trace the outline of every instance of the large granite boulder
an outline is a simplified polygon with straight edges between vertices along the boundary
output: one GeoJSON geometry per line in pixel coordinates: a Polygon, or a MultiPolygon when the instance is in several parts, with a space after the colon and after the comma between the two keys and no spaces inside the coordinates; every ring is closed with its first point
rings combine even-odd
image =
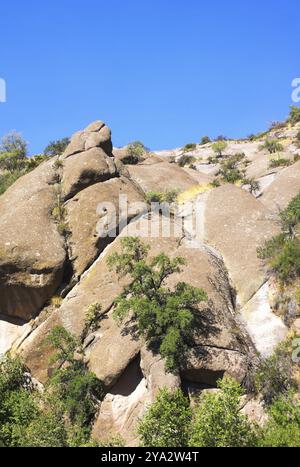
{"type": "Polygon", "coordinates": [[[173,189],[183,191],[198,183],[196,172],[194,178],[191,173],[187,173],[177,165],[162,161],[156,157],[154,158],[149,158],[144,162],[137,165],[126,165],[131,178],[142,188],[145,193],[150,191],[163,192],[173,189]]]}
{"type": "Polygon", "coordinates": [[[68,242],[75,275],[79,276],[93,263],[96,258],[111,241],[117,236],[119,232],[130,220],[146,211],[147,207],[143,196],[131,181],[124,177],[110,179],[105,182],[95,184],[85,189],[73,197],[66,205],[68,226],[71,233],[68,242]]]}
{"type": "Polygon", "coordinates": [[[45,303],[53,294],[60,284],[62,280],[66,256],[64,240],[60,235],[52,215],[52,211],[56,203],[57,196],[54,186],[57,181],[56,173],[53,167],[54,160],[50,160],[44,163],[32,172],[21,178],[9,189],[0,198],[0,314],[28,320],[37,314],[45,303]]]}
{"type": "Polygon", "coordinates": [[[83,152],[96,147],[103,149],[106,154],[112,155],[112,151],[113,147],[111,139],[111,130],[106,126],[104,122],[100,121],[95,121],[82,131],[78,132],[74,134],[70,143],[66,149],[63,156],[65,159],[75,154],[83,152]]]}
{"type": "Polygon", "coordinates": [[[263,204],[269,209],[277,214],[283,209],[286,208],[289,203],[295,196],[299,194],[300,190],[300,160],[291,166],[283,170],[276,176],[274,180],[263,193],[260,199],[263,204]]]}
{"type": "Polygon", "coordinates": [[[203,210],[202,225],[198,231],[199,236],[214,248],[221,254],[233,284],[238,294],[239,304],[244,305],[258,291],[265,281],[265,270],[263,262],[257,258],[257,248],[273,236],[279,233],[279,227],[273,218],[272,214],[260,201],[244,190],[231,184],[228,184],[209,192],[198,199],[197,203],[203,203],[203,210]]]}

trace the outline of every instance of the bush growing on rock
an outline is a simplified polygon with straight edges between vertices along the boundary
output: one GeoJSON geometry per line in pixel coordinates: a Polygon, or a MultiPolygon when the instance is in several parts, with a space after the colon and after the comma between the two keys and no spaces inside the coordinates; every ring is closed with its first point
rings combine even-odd
{"type": "Polygon", "coordinates": [[[166,358],[166,369],[173,371],[180,365],[189,349],[193,330],[196,326],[197,310],[199,303],[207,300],[207,296],[203,290],[182,282],[177,283],[173,291],[166,287],[166,280],[175,273],[179,273],[185,262],[183,258],[179,257],[171,259],[163,253],[148,260],[149,247],[144,244],[137,238],[130,237],[122,239],[122,249],[121,254],[115,253],[108,258],[108,264],[110,268],[115,270],[120,277],[130,276],[131,281],[115,302],[114,317],[121,322],[131,313],[136,321],[139,334],[144,335],[150,347],[166,358]]]}
{"type": "Polygon", "coordinates": [[[282,158],[283,157],[279,157],[276,159],[271,159],[270,164],[270,168],[285,167],[289,166],[292,163],[290,159],[282,158]]]}
{"type": "Polygon", "coordinates": [[[218,141],[212,145],[212,148],[215,153],[217,157],[222,157],[224,152],[228,146],[225,140],[222,140],[218,141]]]}
{"type": "Polygon", "coordinates": [[[147,202],[152,203],[168,203],[170,204],[175,203],[179,194],[179,191],[174,189],[175,190],[169,190],[165,192],[159,192],[151,191],[146,194],[146,198],[147,202]]]}
{"type": "Polygon", "coordinates": [[[276,153],[284,150],[284,148],[282,144],[280,143],[278,139],[274,138],[272,139],[266,139],[264,143],[265,144],[260,145],[259,149],[262,150],[266,150],[271,154],[276,154],[276,153]]]}
{"type": "Polygon", "coordinates": [[[290,113],[289,115],[288,122],[294,125],[299,122],[300,122],[300,107],[293,105],[292,105],[290,109],[290,113]]]}
{"type": "Polygon", "coordinates": [[[295,388],[296,384],[293,378],[292,350],[291,339],[290,339],[278,345],[273,355],[263,361],[258,370],[256,376],[256,384],[257,392],[263,396],[265,402],[269,405],[282,394],[286,393],[290,390],[295,388]]]}
{"type": "Polygon", "coordinates": [[[280,216],[282,228],[282,233],[268,241],[264,245],[258,249],[258,256],[262,259],[267,260],[270,267],[275,273],[280,281],[286,284],[296,279],[300,276],[300,241],[296,234],[297,229],[300,222],[300,195],[297,195],[289,204],[287,208],[280,213],[280,216]]]}
{"type": "Polygon", "coordinates": [[[210,143],[211,143],[211,141],[210,137],[206,136],[203,136],[201,139],[200,144],[203,145],[210,143]]]}
{"type": "Polygon", "coordinates": [[[127,156],[123,159],[123,163],[125,164],[132,165],[137,164],[142,160],[144,155],[149,151],[142,142],[138,141],[133,141],[135,142],[130,143],[127,148],[127,156]]]}
{"type": "Polygon", "coordinates": [[[183,150],[184,153],[192,151],[196,149],[197,147],[198,146],[194,143],[189,143],[185,145],[182,150],[183,150]]]}

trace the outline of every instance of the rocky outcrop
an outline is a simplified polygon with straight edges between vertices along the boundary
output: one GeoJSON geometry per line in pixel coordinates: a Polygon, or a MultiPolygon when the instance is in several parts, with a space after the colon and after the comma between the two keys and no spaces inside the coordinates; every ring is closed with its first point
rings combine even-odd
{"type": "Polygon", "coordinates": [[[112,155],[112,150],[113,148],[111,138],[111,130],[106,126],[104,122],[100,121],[96,121],[91,124],[86,128],[82,131],[78,132],[73,136],[71,141],[66,150],[63,157],[67,158],[75,154],[87,151],[93,148],[101,148],[107,155],[112,155]]]}
{"type": "Polygon", "coordinates": [[[160,159],[150,157],[144,162],[137,165],[130,165],[126,166],[131,178],[142,188],[145,193],[149,192],[149,191],[164,192],[168,190],[176,190],[183,191],[198,183],[197,177],[192,177],[192,175],[185,172],[175,164],[171,164],[160,160],[160,159]]]}
{"type": "Polygon", "coordinates": [[[259,201],[242,189],[230,184],[228,184],[209,192],[205,202],[205,209],[202,234],[205,240],[219,251],[223,258],[228,271],[238,295],[238,299],[241,305],[245,304],[259,289],[265,281],[265,270],[263,262],[257,258],[257,248],[273,236],[279,233],[279,227],[273,218],[271,212],[259,201]]]}
{"type": "MultiPolygon", "coordinates": [[[[281,320],[272,313],[269,297],[269,286],[264,265],[257,257],[257,248],[280,231],[275,210],[285,206],[299,190],[299,162],[288,169],[269,171],[269,156],[261,151],[258,142],[234,142],[228,144],[228,155],[244,150],[248,159],[247,174],[262,180],[257,198],[240,187],[228,183],[216,188],[211,184],[220,164],[209,164],[212,153],[211,144],[196,148],[191,155],[199,159],[195,164],[197,170],[179,167],[175,162],[183,153],[179,149],[170,154],[147,155],[136,165],[125,164],[127,152],[123,149],[112,151],[111,130],[102,122],[98,120],[74,136],[62,157],[50,160],[16,182],[0,199],[0,354],[10,349],[22,357],[33,378],[44,384],[54,370],[49,361],[54,350],[44,340],[55,326],[62,326],[82,341],[85,360],[90,370],[103,381],[106,393],[93,427],[93,436],[102,441],[111,436],[123,436],[127,445],[137,445],[137,423],[162,387],[172,388],[183,387],[193,400],[202,391],[216,391],[217,380],[228,374],[245,385],[258,360],[257,349],[263,357],[270,355],[278,342],[285,338],[287,331],[281,320]],[[188,265],[168,279],[167,285],[171,290],[180,280],[202,289],[208,294],[208,300],[198,305],[197,320],[188,353],[175,374],[166,372],[163,357],[150,351],[131,317],[121,327],[113,317],[114,302],[130,278],[120,279],[107,267],[107,256],[121,249],[121,239],[126,236],[137,236],[150,247],[150,257],[163,252],[171,257],[182,256],[188,265]],[[164,192],[171,189],[181,191],[177,208],[173,204],[169,218],[159,211],[150,213],[145,202],[145,193],[152,191],[164,192]],[[86,328],[86,317],[89,307],[95,304],[101,305],[98,328],[92,331],[86,328]],[[44,306],[55,293],[60,295],[59,308],[44,306]],[[197,230],[193,229],[193,216],[197,212],[197,230]]],[[[265,419],[260,401],[246,399],[243,411],[256,419],[265,419]]]]}
{"type": "Polygon", "coordinates": [[[85,188],[90,186],[95,183],[99,182],[103,182],[117,176],[118,172],[113,160],[100,148],[96,147],[73,155],[72,157],[64,157],[62,160],[63,167],[62,186],[62,192],[64,200],[74,197],[79,192],[85,188]]]}
{"type": "Polygon", "coordinates": [[[87,188],[76,195],[66,204],[67,212],[67,222],[71,233],[69,239],[70,255],[73,263],[74,273],[78,277],[90,266],[107,245],[110,242],[117,236],[122,227],[134,218],[145,212],[147,208],[142,195],[128,179],[123,177],[112,179],[102,183],[98,183],[87,188]]]}
{"type": "Polygon", "coordinates": [[[282,209],[286,208],[289,203],[295,196],[299,194],[300,190],[300,160],[291,166],[283,170],[278,174],[274,180],[266,189],[262,195],[260,199],[263,204],[274,213],[278,214],[282,209]]]}
{"type": "Polygon", "coordinates": [[[55,206],[57,197],[54,186],[57,181],[56,173],[53,167],[54,159],[44,163],[31,173],[19,179],[0,199],[0,214],[1,218],[0,229],[0,314],[28,320],[38,313],[47,300],[51,297],[62,282],[64,268],[66,257],[64,242],[58,231],[51,212],[55,206]]]}

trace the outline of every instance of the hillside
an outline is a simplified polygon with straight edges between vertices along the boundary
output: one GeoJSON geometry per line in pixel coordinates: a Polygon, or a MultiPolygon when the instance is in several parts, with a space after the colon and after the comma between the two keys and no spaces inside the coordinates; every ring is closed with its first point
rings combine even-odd
{"type": "MultiPolygon", "coordinates": [[[[21,357],[31,379],[38,388],[46,386],[57,365],[48,359],[55,351],[47,339],[52,329],[63,328],[81,342],[83,360],[87,367],[103,384],[104,394],[91,425],[93,438],[101,442],[120,436],[128,446],[138,445],[137,425],[162,387],[171,390],[182,388],[192,404],[202,391],[217,391],[217,380],[229,375],[246,389],[243,411],[259,423],[267,415],[261,395],[253,390],[253,376],[264,360],[272,356],[279,344],[300,334],[299,263],[291,277],[277,276],[283,271],[270,264],[266,255],[258,254],[264,245],[282,232],[282,214],[300,193],[300,122],[278,125],[266,133],[243,140],[222,140],[151,153],[138,144],[121,148],[113,148],[110,128],[99,120],[74,135],[62,155],[50,157],[16,180],[0,197],[0,353],[21,357]],[[165,286],[173,292],[180,281],[205,292],[206,299],[196,304],[200,324],[193,329],[186,356],[173,372],[167,369],[165,355],[148,345],[147,336],[134,332],[135,321],[130,314],[121,325],[114,318],[115,300],[130,282],[128,275],[120,278],[106,260],[122,250],[122,240],[137,236],[149,249],[149,259],[163,253],[170,258],[183,257],[186,264],[166,277],[165,286]],[[151,202],[169,200],[170,210],[151,206],[151,202]],[[87,327],[87,316],[92,306],[96,312],[87,327]]],[[[292,227],[296,233],[291,241],[298,239],[298,218],[292,227]]]]}

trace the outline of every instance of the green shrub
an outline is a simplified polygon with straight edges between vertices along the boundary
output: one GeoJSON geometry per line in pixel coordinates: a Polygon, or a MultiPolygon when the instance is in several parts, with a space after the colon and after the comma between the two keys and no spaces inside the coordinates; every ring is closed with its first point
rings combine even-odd
{"type": "Polygon", "coordinates": [[[89,332],[95,332],[99,328],[100,322],[102,315],[102,307],[100,303],[96,302],[88,307],[86,314],[85,321],[85,326],[82,335],[82,340],[84,340],[89,332]]]}
{"type": "Polygon", "coordinates": [[[156,401],[149,409],[139,425],[138,432],[140,436],[142,446],[149,447],[183,447],[188,446],[188,439],[192,414],[189,404],[189,400],[185,397],[180,389],[169,391],[165,388],[159,391],[156,401]]]}
{"type": "Polygon", "coordinates": [[[290,112],[288,120],[288,122],[294,125],[299,122],[300,122],[300,107],[293,105],[290,108],[290,112]]]}
{"type": "Polygon", "coordinates": [[[192,423],[192,430],[189,445],[192,447],[254,447],[258,442],[256,431],[244,415],[240,413],[241,403],[241,398],[244,392],[240,385],[234,380],[227,377],[219,381],[218,386],[221,392],[205,394],[201,397],[194,411],[194,415],[192,423]]]}
{"type": "Polygon", "coordinates": [[[264,143],[265,144],[260,145],[259,149],[262,150],[266,150],[271,154],[276,154],[276,153],[284,150],[284,148],[282,144],[280,143],[278,139],[272,138],[274,139],[266,139],[264,143]]]}
{"type": "Polygon", "coordinates": [[[138,163],[143,160],[143,158],[149,150],[145,146],[142,142],[138,141],[134,141],[127,146],[127,157],[123,159],[124,164],[133,165],[137,164],[138,163]]]}
{"type": "Polygon", "coordinates": [[[270,264],[272,268],[276,273],[278,277],[282,282],[287,283],[298,278],[300,275],[300,240],[288,240],[283,247],[282,251],[279,252],[272,260],[270,264]]]}
{"type": "Polygon", "coordinates": [[[179,158],[178,163],[178,165],[183,168],[184,167],[188,165],[190,165],[198,161],[197,160],[195,157],[187,155],[188,154],[184,154],[179,158]]]}
{"type": "Polygon", "coordinates": [[[201,140],[200,144],[203,145],[210,143],[211,143],[211,141],[210,137],[206,136],[203,136],[201,139],[201,140]]]}
{"type": "Polygon", "coordinates": [[[246,159],[244,153],[238,153],[226,159],[221,161],[220,169],[218,175],[222,177],[223,181],[230,183],[235,183],[240,180],[244,179],[244,168],[246,164],[246,159]]]}
{"type": "Polygon", "coordinates": [[[176,369],[184,359],[189,349],[193,331],[196,327],[196,321],[199,316],[197,309],[199,303],[208,299],[203,290],[182,282],[176,284],[172,292],[165,284],[167,279],[174,274],[180,272],[185,262],[183,258],[179,257],[171,259],[163,253],[148,260],[149,247],[144,244],[137,238],[123,238],[121,243],[122,249],[121,254],[115,253],[108,258],[108,264],[110,268],[115,270],[120,278],[127,276],[131,277],[131,282],[115,301],[114,317],[121,323],[131,313],[137,324],[139,334],[144,336],[149,346],[154,350],[159,352],[166,360],[166,368],[172,371],[176,369]]]}
{"type": "Polygon", "coordinates": [[[212,148],[215,153],[217,157],[222,157],[222,156],[228,145],[227,144],[225,140],[221,140],[219,141],[218,141],[212,145],[212,148]]]}
{"type": "Polygon", "coordinates": [[[189,152],[194,150],[198,147],[197,146],[195,143],[189,143],[185,145],[182,150],[184,151],[182,152],[189,152]]]}
{"type": "Polygon", "coordinates": [[[269,418],[268,423],[264,429],[261,445],[268,447],[300,447],[300,404],[298,396],[291,392],[277,398],[270,407],[268,412],[269,418]]]}
{"type": "Polygon", "coordinates": [[[300,276],[300,241],[296,234],[297,227],[300,221],[300,195],[297,195],[289,204],[287,208],[280,213],[280,216],[282,228],[282,233],[279,235],[266,242],[262,247],[258,248],[258,255],[260,259],[268,260],[269,266],[276,274],[279,279],[284,283],[288,283],[300,276]]]}
{"type": "Polygon", "coordinates": [[[59,140],[53,141],[51,141],[45,149],[43,154],[49,157],[59,156],[63,154],[70,142],[70,138],[66,137],[59,140]]]}
{"type": "Polygon", "coordinates": [[[175,202],[176,202],[177,199],[179,194],[179,190],[169,190],[165,192],[159,192],[151,191],[147,193],[146,194],[146,199],[148,203],[158,203],[162,204],[163,203],[167,203],[171,204],[175,202]]]}
{"type": "Polygon", "coordinates": [[[273,355],[263,361],[262,362],[256,374],[256,386],[257,392],[261,394],[265,402],[269,405],[277,398],[281,395],[294,388],[295,388],[295,382],[293,378],[292,352],[291,341],[289,338],[288,340],[278,345],[273,355]]]}
{"type": "Polygon", "coordinates": [[[291,165],[291,160],[289,159],[279,157],[276,159],[271,159],[270,164],[270,168],[285,167],[291,165]]]}

